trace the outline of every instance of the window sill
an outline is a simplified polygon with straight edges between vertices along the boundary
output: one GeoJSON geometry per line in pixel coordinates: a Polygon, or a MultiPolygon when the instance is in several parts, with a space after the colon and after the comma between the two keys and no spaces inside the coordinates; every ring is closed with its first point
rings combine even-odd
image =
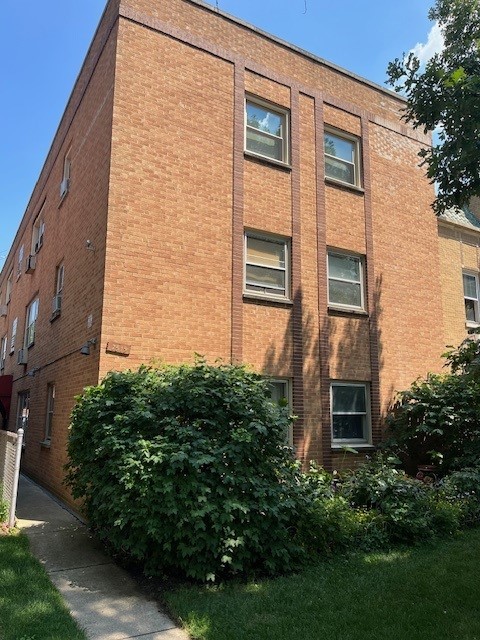
{"type": "Polygon", "coordinates": [[[344,451],[346,447],[352,448],[358,450],[372,450],[376,449],[375,445],[368,443],[361,443],[345,442],[341,444],[339,443],[332,443],[330,448],[334,451],[344,451]]]}
{"type": "Polygon", "coordinates": [[[332,305],[328,305],[328,312],[334,315],[343,315],[355,316],[368,317],[368,312],[362,309],[343,307],[332,305]]]}
{"type": "Polygon", "coordinates": [[[53,312],[50,318],[50,323],[54,322],[55,320],[61,316],[61,311],[55,311],[57,312],[53,312]]]}
{"type": "Polygon", "coordinates": [[[243,295],[244,302],[253,302],[273,304],[273,305],[278,306],[290,307],[293,306],[293,300],[289,299],[276,298],[271,296],[244,292],[243,295]]]}
{"type": "Polygon", "coordinates": [[[51,447],[51,441],[49,440],[44,440],[39,443],[41,447],[42,448],[46,449],[50,449],[51,447]]]}
{"type": "Polygon", "coordinates": [[[356,193],[360,195],[364,195],[365,191],[362,187],[358,187],[358,186],[329,177],[325,176],[325,183],[330,185],[339,187],[356,193]]]}
{"type": "Polygon", "coordinates": [[[466,321],[465,324],[466,329],[476,329],[480,328],[480,323],[471,321],[466,321]]]}
{"type": "Polygon", "coordinates": [[[249,159],[255,160],[268,165],[272,165],[291,173],[292,168],[291,164],[287,163],[271,158],[264,156],[259,155],[247,150],[244,150],[244,154],[246,158],[251,158],[249,159]]]}

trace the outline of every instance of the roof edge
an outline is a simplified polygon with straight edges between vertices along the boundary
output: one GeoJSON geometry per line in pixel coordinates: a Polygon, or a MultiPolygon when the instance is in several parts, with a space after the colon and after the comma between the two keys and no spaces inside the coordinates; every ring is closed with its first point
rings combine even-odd
{"type": "Polygon", "coordinates": [[[407,99],[402,95],[331,62],[316,55],[311,52],[267,32],[244,20],[215,7],[209,4],[204,0],[184,0],[184,1],[202,8],[261,36],[283,47],[293,51],[313,61],[329,68],[370,87],[391,97],[396,99],[402,103],[406,103],[407,99]]]}

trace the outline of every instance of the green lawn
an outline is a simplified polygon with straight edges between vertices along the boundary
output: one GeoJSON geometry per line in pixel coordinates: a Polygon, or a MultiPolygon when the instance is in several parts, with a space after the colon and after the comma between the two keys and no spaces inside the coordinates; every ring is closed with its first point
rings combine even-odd
{"type": "Polygon", "coordinates": [[[40,563],[31,555],[27,538],[22,535],[0,536],[0,640],[86,640],[86,636],[81,632],[69,613],[59,593],[53,586],[40,563]]]}
{"type": "Polygon", "coordinates": [[[480,640],[480,530],[467,531],[459,537],[433,545],[386,553],[365,554],[338,559],[310,568],[295,576],[221,588],[185,588],[165,594],[165,598],[173,614],[177,616],[195,639],[212,640],[480,640]]]}

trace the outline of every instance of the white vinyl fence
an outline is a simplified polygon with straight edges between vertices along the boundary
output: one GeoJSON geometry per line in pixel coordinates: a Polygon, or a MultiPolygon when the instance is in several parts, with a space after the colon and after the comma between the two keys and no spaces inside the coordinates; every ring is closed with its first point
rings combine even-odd
{"type": "Polygon", "coordinates": [[[1,497],[9,504],[9,514],[8,525],[13,527],[15,520],[15,513],[20,465],[23,436],[23,429],[19,429],[17,433],[0,430],[0,489],[3,491],[1,497]]]}

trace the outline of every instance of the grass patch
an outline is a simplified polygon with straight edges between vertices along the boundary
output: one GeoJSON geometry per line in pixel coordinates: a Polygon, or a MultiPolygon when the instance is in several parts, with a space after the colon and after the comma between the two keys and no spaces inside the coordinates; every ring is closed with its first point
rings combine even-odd
{"type": "Polygon", "coordinates": [[[42,566],[31,554],[27,537],[19,535],[0,536],[0,639],[5,640],[67,640],[86,640],[85,634],[80,631],[65,605],[62,598],[51,582],[42,566]]]}
{"type": "Polygon", "coordinates": [[[416,640],[480,640],[480,530],[470,530],[453,539],[430,545],[399,551],[352,555],[320,564],[293,576],[247,584],[239,584],[220,587],[187,587],[165,594],[166,603],[196,640],[287,640],[297,638],[315,640],[326,638],[330,640],[416,640]]]}

